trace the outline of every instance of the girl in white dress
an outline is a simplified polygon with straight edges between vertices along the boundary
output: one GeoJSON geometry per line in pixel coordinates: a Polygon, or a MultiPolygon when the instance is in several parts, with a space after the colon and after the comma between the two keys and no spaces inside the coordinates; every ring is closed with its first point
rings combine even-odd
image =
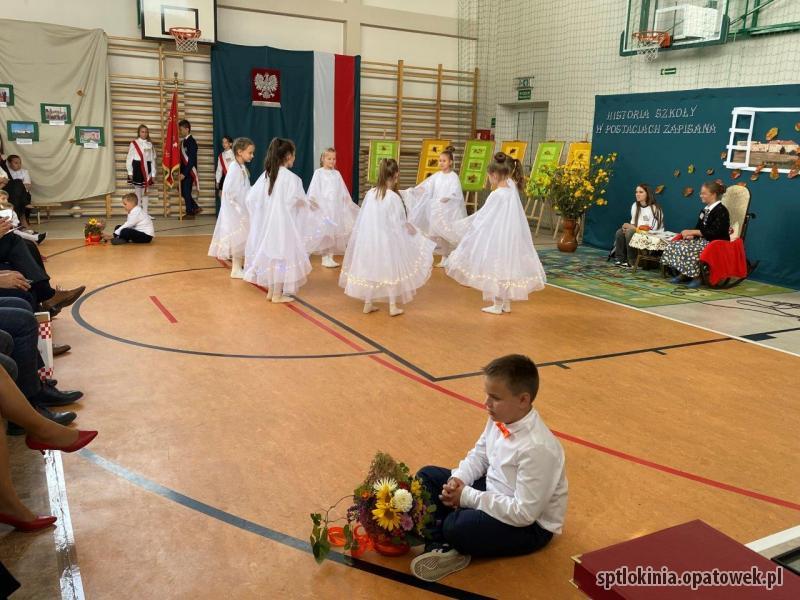
{"type": "Polygon", "coordinates": [[[415,187],[404,191],[404,198],[410,207],[409,221],[427,237],[437,243],[435,253],[442,257],[436,267],[443,267],[453,247],[447,240],[453,237],[452,224],[467,217],[459,176],[454,171],[454,147],[449,146],[439,154],[439,171],[431,176],[415,187]]]}
{"type": "MultiPolygon", "coordinates": [[[[318,203],[325,233],[322,244],[325,247],[319,247],[316,252],[322,254],[322,266],[332,268],[340,266],[334,259],[334,254],[344,254],[358,214],[358,207],[353,201],[341,175],[336,168],[336,152],[334,148],[328,148],[323,152],[320,161],[321,168],[315,170],[306,196],[318,203]]],[[[303,232],[308,236],[310,232],[303,232]]]]}
{"type": "Polygon", "coordinates": [[[267,298],[274,303],[291,302],[295,299],[291,297],[304,284],[311,269],[304,238],[298,226],[298,209],[314,208],[315,204],[308,201],[304,192],[301,179],[289,170],[295,159],[295,144],[290,140],[274,138],[269,146],[265,163],[265,171],[248,194],[247,201],[250,217],[250,228],[245,251],[245,280],[252,283],[268,288],[267,298]]]}
{"type": "Polygon", "coordinates": [[[429,278],[431,273],[435,243],[421,235],[412,224],[408,222],[403,202],[396,190],[399,173],[398,163],[393,159],[383,159],[380,165],[377,186],[369,190],[365,196],[351,237],[346,250],[339,282],[346,295],[365,301],[363,313],[370,313],[378,310],[372,303],[389,301],[389,316],[397,316],[405,312],[397,304],[410,302],[415,293],[429,278]]]}
{"type": "Polygon", "coordinates": [[[459,243],[447,260],[446,273],[460,283],[482,291],[484,300],[493,300],[493,305],[483,308],[484,312],[498,315],[511,312],[511,300],[527,300],[529,292],[543,289],[546,281],[545,273],[534,246],[529,226],[520,198],[524,183],[520,162],[501,152],[497,152],[488,168],[489,179],[494,189],[481,209],[472,215],[454,224],[450,241],[459,243]]]}
{"type": "Polygon", "coordinates": [[[148,213],[148,205],[147,188],[154,185],[154,179],[156,175],[156,155],[149,133],[149,129],[146,125],[140,124],[137,131],[137,138],[130,143],[126,159],[127,182],[133,186],[139,204],[144,213],[148,213]]]}
{"type": "Polygon", "coordinates": [[[255,148],[252,140],[242,137],[235,140],[231,149],[235,157],[230,165],[222,186],[220,208],[208,254],[222,260],[232,261],[231,278],[244,278],[243,264],[249,229],[249,218],[246,199],[251,188],[249,173],[245,165],[252,160],[255,148]]]}

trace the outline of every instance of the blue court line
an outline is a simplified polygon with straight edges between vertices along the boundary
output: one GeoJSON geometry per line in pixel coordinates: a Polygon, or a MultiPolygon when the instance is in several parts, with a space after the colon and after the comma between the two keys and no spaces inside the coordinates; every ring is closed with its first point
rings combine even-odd
{"type": "MultiPolygon", "coordinates": [[[[87,449],[79,451],[80,456],[109,472],[124,479],[140,488],[183,506],[232,526],[310,555],[312,555],[309,541],[300,539],[237,516],[163,486],[132,471],[87,449]]],[[[383,566],[352,558],[333,550],[329,555],[329,560],[341,565],[349,567],[406,585],[452,598],[467,600],[491,600],[491,597],[482,595],[441,584],[425,582],[407,573],[403,573],[383,566]]],[[[309,569],[317,568],[309,560],[309,569]]]]}

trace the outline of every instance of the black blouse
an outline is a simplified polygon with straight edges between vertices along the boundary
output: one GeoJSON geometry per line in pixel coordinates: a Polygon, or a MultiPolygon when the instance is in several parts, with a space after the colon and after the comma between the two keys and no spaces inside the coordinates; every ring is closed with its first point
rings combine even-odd
{"type": "Polygon", "coordinates": [[[703,212],[701,212],[695,228],[699,230],[704,238],[708,241],[721,240],[730,241],[730,216],[726,207],[721,203],[711,210],[704,222],[703,216],[703,212]]]}

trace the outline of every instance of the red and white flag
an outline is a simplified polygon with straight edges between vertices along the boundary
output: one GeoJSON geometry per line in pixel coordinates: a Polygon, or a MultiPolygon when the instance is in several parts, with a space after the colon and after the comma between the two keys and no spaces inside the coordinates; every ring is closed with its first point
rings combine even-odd
{"type": "Polygon", "coordinates": [[[172,188],[175,182],[175,175],[180,168],[181,160],[180,140],[178,126],[177,99],[177,90],[174,91],[165,134],[162,157],[162,165],[164,172],[164,181],[166,186],[172,188]]]}

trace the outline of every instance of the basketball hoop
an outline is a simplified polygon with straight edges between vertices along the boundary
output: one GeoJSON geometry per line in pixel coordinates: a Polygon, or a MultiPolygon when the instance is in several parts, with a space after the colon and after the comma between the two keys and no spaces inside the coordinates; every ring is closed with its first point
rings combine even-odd
{"type": "Polygon", "coordinates": [[[671,40],[669,33],[662,31],[640,31],[633,33],[633,40],[637,54],[642,57],[648,62],[653,62],[657,57],[660,48],[666,48],[670,46],[671,40]]]}
{"type": "Polygon", "coordinates": [[[174,38],[176,45],[176,49],[180,52],[188,53],[189,52],[197,52],[197,43],[201,33],[201,29],[192,28],[174,27],[169,29],[169,33],[174,38]]]}

